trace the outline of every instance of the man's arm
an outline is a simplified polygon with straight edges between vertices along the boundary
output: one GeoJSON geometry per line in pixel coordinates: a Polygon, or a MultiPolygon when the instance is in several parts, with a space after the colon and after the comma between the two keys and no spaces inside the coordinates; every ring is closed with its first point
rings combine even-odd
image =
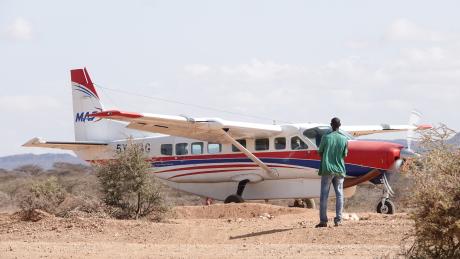
{"type": "Polygon", "coordinates": [[[348,140],[347,142],[346,140],[344,149],[343,153],[343,157],[346,157],[348,153],[348,140]]]}

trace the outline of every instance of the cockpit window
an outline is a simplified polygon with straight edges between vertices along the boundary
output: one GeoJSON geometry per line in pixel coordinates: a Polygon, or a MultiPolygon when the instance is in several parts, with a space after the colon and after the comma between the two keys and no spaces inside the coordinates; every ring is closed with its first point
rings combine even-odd
{"type": "Polygon", "coordinates": [[[291,138],[291,149],[294,150],[299,150],[308,149],[308,145],[299,137],[297,136],[295,136],[291,138]]]}
{"type": "MultiPolygon", "coordinates": [[[[320,145],[322,136],[323,136],[331,132],[332,132],[332,128],[329,126],[321,126],[317,127],[308,129],[303,132],[303,135],[309,139],[318,146],[320,145]]],[[[345,136],[348,140],[353,139],[353,137],[349,134],[348,133],[341,130],[338,131],[345,136]]]]}

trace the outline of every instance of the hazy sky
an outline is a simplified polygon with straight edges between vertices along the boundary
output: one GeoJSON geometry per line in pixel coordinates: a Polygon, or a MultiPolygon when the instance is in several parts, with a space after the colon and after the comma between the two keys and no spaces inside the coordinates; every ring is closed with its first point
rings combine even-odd
{"type": "Polygon", "coordinates": [[[44,151],[39,149],[21,148],[21,144],[33,137],[40,136],[50,140],[73,140],[73,126],[69,70],[86,66],[95,83],[101,86],[184,103],[213,107],[218,110],[210,110],[105,90],[98,90],[106,106],[132,111],[217,117],[234,120],[265,122],[328,122],[332,116],[339,116],[344,124],[407,123],[411,109],[417,109],[423,113],[423,122],[432,123],[442,122],[456,130],[460,130],[459,104],[460,96],[460,2],[456,1],[237,1],[46,1],[18,1],[0,0],[0,111],[2,115],[0,155],[44,151]],[[265,118],[259,119],[217,111],[222,110],[265,118]]]}

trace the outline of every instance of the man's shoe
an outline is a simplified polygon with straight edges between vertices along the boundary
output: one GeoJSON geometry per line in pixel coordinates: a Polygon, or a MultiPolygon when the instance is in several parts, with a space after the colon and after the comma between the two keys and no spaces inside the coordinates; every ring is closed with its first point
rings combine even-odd
{"type": "Polygon", "coordinates": [[[334,225],[335,227],[342,226],[342,221],[336,221],[338,222],[334,222],[334,225]]]}
{"type": "Polygon", "coordinates": [[[327,227],[327,223],[323,222],[321,222],[314,227],[316,228],[327,227]]]}

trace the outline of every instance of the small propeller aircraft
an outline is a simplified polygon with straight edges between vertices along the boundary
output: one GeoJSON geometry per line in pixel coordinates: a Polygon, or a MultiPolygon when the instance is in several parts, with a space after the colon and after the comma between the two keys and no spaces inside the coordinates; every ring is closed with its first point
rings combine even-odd
{"type": "MultiPolygon", "coordinates": [[[[112,159],[117,151],[125,149],[130,141],[142,148],[151,163],[151,173],[162,180],[171,187],[201,196],[229,202],[241,202],[248,200],[315,198],[320,195],[320,178],[317,173],[320,163],[320,158],[317,151],[322,136],[332,130],[327,124],[310,123],[274,125],[229,121],[217,118],[195,118],[114,110],[104,110],[96,89],[86,69],[71,70],[71,81],[73,101],[75,142],[57,142],[34,138],[22,145],[28,147],[40,147],[72,150],[81,158],[90,162],[112,159]]],[[[353,137],[376,133],[428,129],[430,125],[393,125],[383,124],[372,126],[342,126],[341,131],[349,140],[349,151],[345,161],[347,173],[344,185],[345,196],[350,197],[356,191],[356,185],[370,181],[375,184],[384,184],[384,193],[377,206],[377,212],[394,214],[395,208],[389,197],[393,192],[388,182],[388,174],[397,173],[404,159],[416,155],[409,149],[394,143],[358,140],[353,137]]]]}

